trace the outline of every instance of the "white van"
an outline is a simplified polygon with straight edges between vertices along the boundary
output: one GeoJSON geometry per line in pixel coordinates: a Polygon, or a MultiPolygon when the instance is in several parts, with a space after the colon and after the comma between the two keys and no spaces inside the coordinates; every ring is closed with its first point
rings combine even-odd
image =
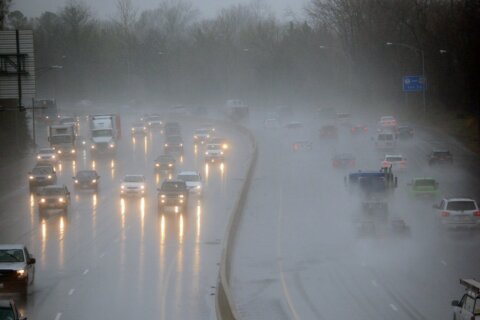
{"type": "Polygon", "coordinates": [[[396,137],[394,133],[386,131],[381,131],[383,132],[378,132],[374,140],[375,142],[375,147],[378,149],[383,149],[381,150],[388,149],[394,149],[396,146],[396,137]]]}

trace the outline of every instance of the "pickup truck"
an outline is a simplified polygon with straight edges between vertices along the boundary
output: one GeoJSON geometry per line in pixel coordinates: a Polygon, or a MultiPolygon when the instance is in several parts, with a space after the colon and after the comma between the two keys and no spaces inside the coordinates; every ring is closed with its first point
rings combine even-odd
{"type": "Polygon", "coordinates": [[[35,267],[34,266],[36,261],[24,245],[18,244],[4,244],[0,246],[0,292],[19,292],[25,294],[27,293],[28,287],[34,280],[35,267]]]}

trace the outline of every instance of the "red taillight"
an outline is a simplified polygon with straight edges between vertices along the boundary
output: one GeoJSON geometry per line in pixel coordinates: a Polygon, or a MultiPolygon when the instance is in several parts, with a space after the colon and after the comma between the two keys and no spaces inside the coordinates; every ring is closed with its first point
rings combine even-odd
{"type": "Polygon", "coordinates": [[[364,130],[364,132],[368,132],[368,127],[365,127],[364,130]]]}
{"type": "Polygon", "coordinates": [[[445,211],[442,211],[441,214],[442,217],[448,217],[450,215],[449,212],[445,211]]]}
{"type": "Polygon", "coordinates": [[[351,131],[353,133],[357,132],[356,131],[356,128],[352,128],[351,131]]]}
{"type": "Polygon", "coordinates": [[[479,217],[480,217],[480,211],[475,211],[473,214],[474,216],[479,217]]]}

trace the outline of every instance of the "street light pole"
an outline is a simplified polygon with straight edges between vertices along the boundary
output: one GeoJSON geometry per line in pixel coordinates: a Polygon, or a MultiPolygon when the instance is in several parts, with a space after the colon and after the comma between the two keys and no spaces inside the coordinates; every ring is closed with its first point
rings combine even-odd
{"type": "Polygon", "coordinates": [[[425,118],[427,114],[426,95],[426,87],[427,81],[425,72],[425,57],[424,50],[415,47],[407,44],[401,43],[386,42],[387,47],[388,46],[395,46],[404,47],[421,54],[422,72],[422,77],[424,82],[423,87],[422,93],[423,105],[423,112],[425,118]]]}

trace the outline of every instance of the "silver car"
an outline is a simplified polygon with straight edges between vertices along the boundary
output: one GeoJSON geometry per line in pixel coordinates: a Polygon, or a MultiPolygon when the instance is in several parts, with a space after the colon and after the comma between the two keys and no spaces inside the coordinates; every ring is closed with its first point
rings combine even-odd
{"type": "Polygon", "coordinates": [[[436,210],[437,216],[441,224],[445,226],[452,227],[466,227],[470,228],[480,226],[480,213],[479,208],[475,200],[468,198],[444,198],[440,203],[433,206],[436,210]]]}

